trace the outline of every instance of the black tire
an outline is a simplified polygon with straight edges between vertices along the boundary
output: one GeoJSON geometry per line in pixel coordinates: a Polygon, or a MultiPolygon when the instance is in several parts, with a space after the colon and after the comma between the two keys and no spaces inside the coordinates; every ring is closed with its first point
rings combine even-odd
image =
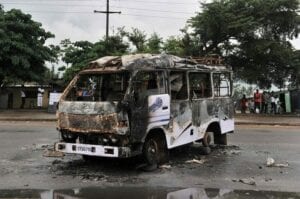
{"type": "Polygon", "coordinates": [[[164,163],[168,161],[168,150],[167,148],[165,139],[158,136],[152,136],[148,138],[147,138],[144,144],[143,149],[143,156],[146,163],[146,164],[151,165],[157,165],[164,163]]]}
{"type": "Polygon", "coordinates": [[[212,132],[206,132],[202,140],[202,143],[204,147],[208,147],[212,144],[214,144],[214,133],[212,132]]]}

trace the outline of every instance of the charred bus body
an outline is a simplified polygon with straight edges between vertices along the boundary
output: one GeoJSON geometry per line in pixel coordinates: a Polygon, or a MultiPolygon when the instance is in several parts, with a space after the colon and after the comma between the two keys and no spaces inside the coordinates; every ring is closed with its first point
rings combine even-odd
{"type": "Polygon", "coordinates": [[[185,59],[170,55],[160,55],[138,54],[137,55],[115,56],[104,57],[90,63],[88,67],[80,72],[70,83],[64,92],[60,100],[57,114],[58,118],[58,128],[61,133],[62,141],[55,144],[55,149],[62,152],[80,154],[88,156],[117,157],[128,157],[143,154],[148,163],[161,163],[167,159],[167,150],[197,141],[202,141],[203,145],[208,146],[212,140],[216,144],[227,144],[226,134],[234,132],[233,104],[231,99],[232,87],[232,70],[224,65],[214,65],[200,64],[193,59],[185,59]]]}

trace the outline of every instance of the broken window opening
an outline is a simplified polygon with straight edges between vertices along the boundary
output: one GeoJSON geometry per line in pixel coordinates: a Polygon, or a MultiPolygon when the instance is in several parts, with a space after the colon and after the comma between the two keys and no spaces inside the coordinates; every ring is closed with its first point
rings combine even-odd
{"type": "Polygon", "coordinates": [[[71,89],[67,95],[66,98],[67,101],[118,101],[122,100],[126,92],[128,85],[129,77],[129,73],[116,73],[94,74],[86,74],[80,75],[75,84],[71,89]]]}
{"type": "Polygon", "coordinates": [[[214,93],[215,97],[224,97],[231,96],[232,89],[231,88],[231,74],[229,73],[214,73],[213,75],[214,89],[214,93]]]}
{"type": "Polygon", "coordinates": [[[186,72],[178,71],[171,71],[170,74],[170,81],[171,99],[174,100],[186,100],[188,97],[187,83],[186,72]]]}
{"type": "Polygon", "coordinates": [[[132,88],[134,92],[135,102],[141,102],[137,104],[143,104],[143,102],[148,96],[153,95],[163,94],[166,93],[166,90],[164,78],[163,71],[139,71],[135,76],[132,81],[132,88]]]}
{"type": "Polygon", "coordinates": [[[210,97],[212,96],[212,92],[211,83],[210,73],[206,73],[192,72],[193,73],[189,73],[189,80],[190,98],[193,99],[205,98],[210,97]]]}

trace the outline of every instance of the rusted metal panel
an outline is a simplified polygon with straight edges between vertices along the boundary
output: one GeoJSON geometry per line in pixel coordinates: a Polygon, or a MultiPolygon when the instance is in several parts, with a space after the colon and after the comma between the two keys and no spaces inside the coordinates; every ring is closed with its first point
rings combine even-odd
{"type": "Polygon", "coordinates": [[[115,133],[119,134],[118,129],[118,123],[116,115],[114,114],[102,116],[98,115],[77,115],[71,114],[59,113],[59,125],[61,129],[64,129],[69,130],[75,132],[84,132],[105,133],[115,133]]]}
{"type": "Polygon", "coordinates": [[[109,133],[124,134],[128,131],[128,127],[127,120],[127,116],[120,112],[116,114],[116,109],[115,105],[111,102],[65,102],[63,101],[59,107],[58,118],[58,127],[75,133],[79,132],[84,133],[109,133]]]}

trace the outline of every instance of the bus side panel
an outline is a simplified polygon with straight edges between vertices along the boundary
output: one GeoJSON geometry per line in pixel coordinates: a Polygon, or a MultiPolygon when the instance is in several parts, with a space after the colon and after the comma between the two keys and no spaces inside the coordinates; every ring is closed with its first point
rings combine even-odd
{"type": "Polygon", "coordinates": [[[220,98],[214,100],[214,104],[216,105],[217,111],[215,114],[218,118],[219,120],[221,131],[222,134],[234,131],[234,117],[233,119],[234,113],[234,107],[231,98],[220,98]]]}

